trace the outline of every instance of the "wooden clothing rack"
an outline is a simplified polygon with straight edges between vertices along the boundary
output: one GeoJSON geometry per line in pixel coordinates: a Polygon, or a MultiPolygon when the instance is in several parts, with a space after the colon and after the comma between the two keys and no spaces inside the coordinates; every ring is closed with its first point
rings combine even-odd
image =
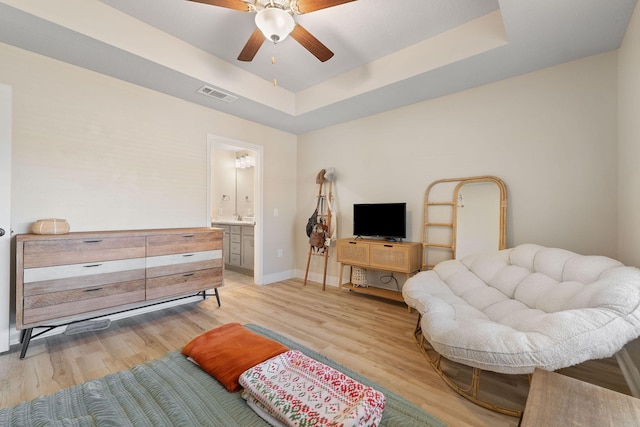
{"type": "Polygon", "coordinates": [[[319,188],[317,196],[317,205],[318,207],[317,222],[323,224],[324,231],[323,247],[317,247],[310,243],[304,281],[303,285],[306,286],[311,260],[315,256],[324,258],[324,264],[322,288],[323,292],[326,288],[326,281],[328,262],[330,249],[326,241],[330,237],[331,229],[331,223],[332,215],[330,205],[333,201],[332,188],[332,181],[326,181],[323,176],[319,181],[319,188]]]}

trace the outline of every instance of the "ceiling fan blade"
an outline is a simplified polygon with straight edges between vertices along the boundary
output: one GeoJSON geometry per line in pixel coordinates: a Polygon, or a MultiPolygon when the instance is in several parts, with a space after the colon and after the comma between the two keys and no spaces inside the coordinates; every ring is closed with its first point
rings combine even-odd
{"type": "Polygon", "coordinates": [[[261,46],[265,40],[265,38],[261,31],[257,28],[256,28],[243,48],[239,55],[237,59],[241,61],[249,62],[252,61],[261,46]]]}
{"type": "Polygon", "coordinates": [[[296,25],[290,35],[294,39],[322,62],[329,60],[334,54],[331,50],[330,50],[316,38],[299,24],[296,25]]]}
{"type": "Polygon", "coordinates": [[[249,12],[250,10],[249,6],[244,1],[240,0],[188,0],[190,1],[197,2],[210,5],[236,10],[242,11],[249,12]]]}
{"type": "Polygon", "coordinates": [[[351,2],[356,0],[298,0],[297,3],[298,10],[302,13],[307,13],[326,8],[332,7],[343,4],[351,2]]]}

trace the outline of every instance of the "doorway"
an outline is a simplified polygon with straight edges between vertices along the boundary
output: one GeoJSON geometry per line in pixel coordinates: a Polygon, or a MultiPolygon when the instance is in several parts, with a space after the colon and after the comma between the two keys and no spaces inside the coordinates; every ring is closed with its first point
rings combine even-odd
{"type": "Polygon", "coordinates": [[[253,283],[262,285],[262,164],[263,148],[250,143],[209,135],[207,145],[207,205],[209,222],[214,226],[225,229],[224,248],[225,271],[237,278],[239,274],[252,278],[253,283]]]}

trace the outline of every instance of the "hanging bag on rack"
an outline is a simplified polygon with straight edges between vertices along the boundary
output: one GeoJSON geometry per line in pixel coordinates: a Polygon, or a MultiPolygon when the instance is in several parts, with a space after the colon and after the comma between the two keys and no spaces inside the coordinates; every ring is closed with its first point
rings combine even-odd
{"type": "Polygon", "coordinates": [[[322,249],[325,245],[326,233],[327,227],[322,221],[315,225],[313,230],[310,236],[309,242],[311,246],[317,249],[322,249]]]}
{"type": "MultiPolygon", "coordinates": [[[[311,217],[309,217],[306,227],[306,232],[308,237],[311,237],[312,232],[314,232],[314,228],[318,223],[318,218],[320,206],[321,198],[320,193],[318,196],[316,208],[311,217]]],[[[316,183],[320,185],[324,183],[325,177],[325,169],[323,169],[316,175],[316,183]]]]}
{"type": "Polygon", "coordinates": [[[309,217],[306,227],[306,232],[308,237],[311,237],[313,231],[318,222],[318,217],[319,211],[318,213],[320,203],[320,199],[318,199],[318,202],[316,208],[311,217],[309,217]]]}
{"type": "MultiPolygon", "coordinates": [[[[311,233],[310,237],[309,242],[311,246],[318,250],[324,248],[325,244],[326,235],[328,227],[327,226],[324,219],[321,218],[314,226],[311,233]]],[[[321,213],[325,211],[324,202],[324,196],[319,196],[317,210],[321,213]]]]}

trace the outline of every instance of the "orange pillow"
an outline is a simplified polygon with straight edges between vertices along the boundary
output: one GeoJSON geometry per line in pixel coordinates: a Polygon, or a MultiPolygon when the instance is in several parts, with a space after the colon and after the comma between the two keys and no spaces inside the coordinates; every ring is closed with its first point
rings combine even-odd
{"type": "Polygon", "coordinates": [[[182,354],[191,357],[201,368],[219,381],[230,392],[234,392],[240,389],[238,381],[239,377],[244,371],[290,349],[277,342],[250,331],[238,323],[230,323],[203,333],[191,341],[182,349],[182,354]]]}

